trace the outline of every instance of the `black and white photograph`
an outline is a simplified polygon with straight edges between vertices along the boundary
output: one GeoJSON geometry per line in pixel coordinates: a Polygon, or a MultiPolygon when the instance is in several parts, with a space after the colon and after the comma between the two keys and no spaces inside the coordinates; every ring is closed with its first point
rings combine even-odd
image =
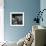
{"type": "Polygon", "coordinates": [[[10,12],[10,25],[13,26],[24,26],[24,12],[10,12]]]}

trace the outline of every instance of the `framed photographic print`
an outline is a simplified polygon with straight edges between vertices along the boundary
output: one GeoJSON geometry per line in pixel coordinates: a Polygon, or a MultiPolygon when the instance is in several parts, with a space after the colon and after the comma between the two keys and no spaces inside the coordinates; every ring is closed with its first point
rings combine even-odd
{"type": "Polygon", "coordinates": [[[24,12],[10,12],[10,26],[24,26],[24,12]]]}

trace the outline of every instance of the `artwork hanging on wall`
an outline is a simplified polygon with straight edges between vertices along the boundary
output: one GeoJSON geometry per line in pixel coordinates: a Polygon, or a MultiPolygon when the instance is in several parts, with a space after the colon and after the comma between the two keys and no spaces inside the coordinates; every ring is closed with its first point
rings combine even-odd
{"type": "Polygon", "coordinates": [[[10,26],[24,26],[24,12],[10,12],[10,26]]]}

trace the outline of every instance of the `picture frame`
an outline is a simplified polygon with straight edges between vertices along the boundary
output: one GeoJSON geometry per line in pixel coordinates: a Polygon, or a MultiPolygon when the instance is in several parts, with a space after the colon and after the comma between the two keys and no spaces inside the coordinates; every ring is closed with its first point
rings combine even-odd
{"type": "Polygon", "coordinates": [[[10,12],[10,26],[24,26],[24,12],[10,12]]]}

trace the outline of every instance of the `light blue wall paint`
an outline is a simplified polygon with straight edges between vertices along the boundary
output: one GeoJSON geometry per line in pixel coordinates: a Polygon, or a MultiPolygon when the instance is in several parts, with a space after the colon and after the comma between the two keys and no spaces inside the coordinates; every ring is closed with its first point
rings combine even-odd
{"type": "Polygon", "coordinates": [[[35,24],[31,21],[33,21],[34,17],[36,17],[35,11],[36,12],[38,11],[36,10],[40,11],[37,9],[40,9],[40,1],[38,0],[4,0],[4,32],[5,38],[4,36],[5,40],[10,41],[17,41],[21,38],[25,36],[32,28],[32,24],[35,24]],[[24,26],[22,27],[11,27],[10,24],[10,12],[17,12],[15,11],[19,12],[17,11],[24,12],[24,26]]]}
{"type": "MultiPolygon", "coordinates": [[[[44,22],[40,21],[40,25],[45,26],[46,28],[46,11],[44,11],[42,17],[43,17],[43,21],[44,22]]],[[[40,10],[43,11],[41,10],[46,9],[46,0],[41,0],[40,3],[40,10]]]]}

